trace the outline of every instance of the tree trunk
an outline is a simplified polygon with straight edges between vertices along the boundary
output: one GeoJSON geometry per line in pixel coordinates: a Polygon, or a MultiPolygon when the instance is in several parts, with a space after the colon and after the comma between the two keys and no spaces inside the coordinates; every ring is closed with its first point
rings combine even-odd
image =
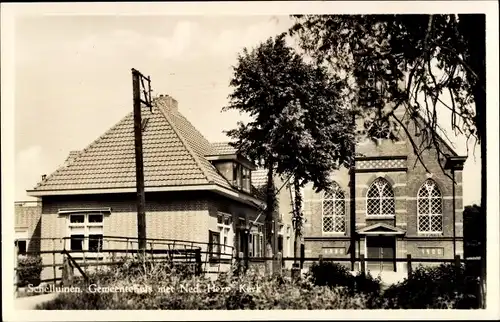
{"type": "Polygon", "coordinates": [[[302,198],[300,186],[299,182],[296,180],[294,180],[294,192],[295,196],[294,209],[294,215],[296,219],[295,222],[294,248],[294,257],[296,258],[300,257],[299,248],[300,243],[301,245],[302,229],[302,221],[303,217],[302,208],[302,198]]]}
{"type": "MultiPolygon", "coordinates": [[[[477,129],[477,134],[480,140],[481,162],[481,210],[485,217],[487,213],[486,202],[486,188],[487,184],[486,163],[487,156],[486,153],[486,141],[487,143],[486,130],[487,109],[486,102],[486,26],[484,14],[464,14],[459,16],[460,33],[463,35],[468,47],[468,54],[464,59],[476,75],[468,75],[469,82],[475,84],[473,91],[476,109],[476,118],[475,122],[477,129]]],[[[482,274],[484,285],[486,285],[486,234],[482,235],[482,274]]]]}
{"type": "MultiPolygon", "coordinates": [[[[276,207],[276,199],[274,183],[274,176],[273,165],[269,163],[268,168],[267,179],[266,202],[266,214],[265,218],[266,228],[266,248],[265,246],[266,251],[270,246],[272,251],[272,255],[276,254],[275,249],[274,240],[273,225],[274,215],[276,207]]],[[[265,255],[267,256],[267,250],[265,255]]]]}

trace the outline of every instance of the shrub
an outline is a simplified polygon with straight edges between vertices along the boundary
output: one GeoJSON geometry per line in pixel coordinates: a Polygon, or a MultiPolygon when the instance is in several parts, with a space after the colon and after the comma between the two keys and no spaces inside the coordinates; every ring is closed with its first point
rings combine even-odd
{"type": "Polygon", "coordinates": [[[105,293],[91,293],[85,288],[85,284],[82,280],[77,281],[84,293],[60,293],[55,300],[40,305],[37,309],[131,309],[198,310],[271,309],[361,309],[366,307],[366,298],[362,296],[353,296],[343,289],[339,288],[313,285],[308,278],[295,283],[289,277],[275,276],[265,276],[256,270],[250,268],[246,273],[236,276],[231,273],[221,274],[213,281],[203,276],[192,276],[181,278],[176,272],[153,268],[144,274],[126,274],[127,266],[103,272],[91,275],[92,282],[102,286],[141,285],[150,287],[150,291],[145,293],[129,292],[105,293]],[[161,289],[170,288],[172,292],[165,292],[161,289]],[[185,292],[182,287],[193,290],[185,292]]]}
{"type": "Polygon", "coordinates": [[[331,262],[324,262],[322,263],[313,263],[308,274],[310,276],[312,283],[318,286],[339,287],[343,287],[352,295],[359,293],[365,294],[370,298],[374,298],[380,296],[381,282],[380,278],[374,278],[369,272],[365,273],[359,272],[354,275],[343,265],[331,262]]]}
{"type": "Polygon", "coordinates": [[[41,273],[42,269],[42,258],[39,256],[32,256],[18,255],[18,263],[17,267],[18,273],[18,286],[26,286],[32,283],[34,287],[40,284],[41,273]]]}
{"type": "Polygon", "coordinates": [[[385,290],[384,295],[385,304],[390,308],[417,309],[423,309],[456,308],[463,309],[478,308],[478,283],[476,278],[467,276],[464,264],[458,268],[453,264],[441,264],[440,266],[434,267],[428,267],[420,266],[414,271],[410,277],[397,284],[391,286],[385,290]]]}

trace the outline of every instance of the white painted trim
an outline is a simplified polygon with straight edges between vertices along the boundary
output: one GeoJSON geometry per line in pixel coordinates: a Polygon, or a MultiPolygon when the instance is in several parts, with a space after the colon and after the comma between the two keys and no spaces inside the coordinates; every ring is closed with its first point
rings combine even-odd
{"type": "MultiPolygon", "coordinates": [[[[157,187],[145,187],[145,192],[169,192],[192,191],[201,191],[206,190],[213,191],[243,202],[252,202],[264,207],[265,202],[255,198],[227,188],[214,184],[205,184],[203,185],[173,186],[157,187]]],[[[128,188],[93,189],[56,190],[46,190],[42,191],[32,190],[27,191],[28,196],[37,196],[41,197],[44,196],[67,195],[98,194],[125,193],[136,193],[137,191],[135,187],[130,187],[128,188]]]]}
{"type": "Polygon", "coordinates": [[[28,239],[29,237],[28,233],[28,229],[17,229],[16,227],[15,236],[15,240],[24,239],[28,239]]]}
{"type": "Polygon", "coordinates": [[[394,219],[395,217],[395,215],[368,215],[367,213],[366,218],[367,219],[394,219]]]}
{"type": "MultiPolygon", "coordinates": [[[[28,196],[42,196],[65,195],[94,194],[121,193],[136,193],[137,191],[135,187],[129,187],[125,188],[93,189],[94,188],[86,189],[78,189],[56,190],[28,190],[27,192],[28,196]]],[[[196,190],[194,191],[205,190],[209,190],[214,189],[215,185],[205,184],[203,185],[175,186],[155,187],[145,187],[145,192],[166,192],[187,191],[196,190]]]]}
{"type": "Polygon", "coordinates": [[[89,209],[83,208],[66,208],[60,209],[58,210],[58,214],[62,215],[63,214],[70,214],[77,213],[81,212],[90,213],[94,212],[101,213],[111,212],[111,208],[109,207],[105,208],[87,208],[89,209]]]}
{"type": "Polygon", "coordinates": [[[330,236],[334,237],[341,236],[345,236],[345,232],[322,232],[322,236],[328,237],[330,236]]]}
{"type": "Polygon", "coordinates": [[[361,234],[366,235],[377,235],[392,236],[405,234],[401,232],[389,232],[385,231],[381,232],[374,231],[376,232],[364,232],[361,234]]]}

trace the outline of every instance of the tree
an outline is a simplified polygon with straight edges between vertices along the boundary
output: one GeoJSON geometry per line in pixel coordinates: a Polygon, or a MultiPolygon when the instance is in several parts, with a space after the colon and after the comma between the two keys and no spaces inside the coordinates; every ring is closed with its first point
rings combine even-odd
{"type": "MultiPolygon", "coordinates": [[[[324,67],[307,63],[291,48],[286,45],[284,33],[263,43],[251,50],[245,48],[238,58],[230,84],[235,90],[229,95],[230,103],[222,111],[233,109],[246,113],[252,118],[249,123],[238,122],[237,128],[226,132],[234,141],[233,146],[259,165],[267,168],[266,215],[266,247],[273,245],[270,231],[276,208],[276,190],[274,186],[274,175],[281,175],[292,177],[295,191],[311,181],[317,191],[329,189],[331,172],[343,164],[350,164],[354,147],[354,127],[351,121],[350,111],[341,104],[342,83],[337,78],[330,76],[324,67]]],[[[294,201],[294,217],[302,218],[300,194],[295,194],[300,197],[294,201]]],[[[301,229],[300,224],[301,220],[297,220],[296,237],[299,237],[301,229]]]]}
{"type": "Polygon", "coordinates": [[[333,74],[341,76],[352,90],[343,98],[360,108],[359,112],[366,120],[365,124],[368,133],[375,133],[377,128],[387,127],[395,131],[398,126],[409,134],[406,124],[393,115],[396,109],[404,109],[405,115],[417,125],[422,144],[416,144],[408,134],[410,141],[417,156],[427,149],[436,149],[439,158],[444,154],[441,138],[444,134],[437,121],[437,106],[441,105],[451,111],[451,126],[454,131],[480,143],[482,176],[481,181],[481,204],[485,212],[486,200],[486,120],[485,15],[478,14],[418,15],[336,15],[294,16],[295,24],[290,30],[290,34],[297,36],[302,49],[320,65],[327,65],[333,74]]]}

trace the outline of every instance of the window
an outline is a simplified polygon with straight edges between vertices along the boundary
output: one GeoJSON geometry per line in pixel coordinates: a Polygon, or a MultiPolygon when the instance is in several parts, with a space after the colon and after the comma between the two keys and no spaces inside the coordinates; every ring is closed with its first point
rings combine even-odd
{"type": "Polygon", "coordinates": [[[72,251],[81,251],[98,252],[102,251],[103,245],[103,213],[73,213],[69,215],[69,222],[68,227],[70,239],[69,240],[69,246],[72,251]]]}
{"type": "Polygon", "coordinates": [[[394,193],[388,181],[382,178],[377,178],[372,184],[369,189],[367,195],[367,216],[394,216],[395,212],[395,208],[394,193]]]}
{"type": "Polygon", "coordinates": [[[442,200],[441,193],[436,183],[431,179],[427,179],[419,190],[417,195],[418,225],[418,233],[442,233],[443,228],[442,221],[443,221],[442,214],[442,200]]]}
{"type": "Polygon", "coordinates": [[[208,248],[209,246],[209,251],[210,259],[220,258],[221,251],[220,238],[220,233],[218,232],[213,231],[209,231],[209,243],[208,248]]]}
{"type": "Polygon", "coordinates": [[[242,185],[244,191],[250,192],[251,190],[251,173],[250,169],[243,167],[242,172],[242,181],[243,179],[242,185]]]}
{"type": "Polygon", "coordinates": [[[234,245],[233,241],[234,235],[232,223],[232,219],[230,214],[219,213],[217,217],[217,225],[219,236],[219,241],[217,242],[221,244],[221,254],[227,254],[231,255],[234,245]]]}
{"type": "Polygon", "coordinates": [[[264,257],[264,245],[263,230],[263,226],[259,224],[254,224],[256,225],[252,227],[250,231],[249,242],[249,256],[252,257],[264,257]]]}
{"type": "Polygon", "coordinates": [[[346,225],[345,224],[345,197],[343,192],[337,183],[334,182],[332,189],[323,193],[322,202],[322,216],[323,220],[322,227],[324,233],[329,233],[338,232],[342,233],[345,232],[346,225]]]}
{"type": "Polygon", "coordinates": [[[242,169],[241,165],[237,163],[233,163],[233,184],[236,188],[241,189],[242,187],[242,169]]]}
{"type": "Polygon", "coordinates": [[[15,245],[17,248],[17,252],[19,255],[23,255],[26,254],[27,249],[27,245],[26,240],[17,240],[15,241],[15,245]]]}
{"type": "Polygon", "coordinates": [[[279,224],[278,239],[278,243],[277,248],[278,246],[278,252],[281,252],[283,255],[284,247],[283,249],[284,237],[284,226],[283,224],[279,224]]]}

